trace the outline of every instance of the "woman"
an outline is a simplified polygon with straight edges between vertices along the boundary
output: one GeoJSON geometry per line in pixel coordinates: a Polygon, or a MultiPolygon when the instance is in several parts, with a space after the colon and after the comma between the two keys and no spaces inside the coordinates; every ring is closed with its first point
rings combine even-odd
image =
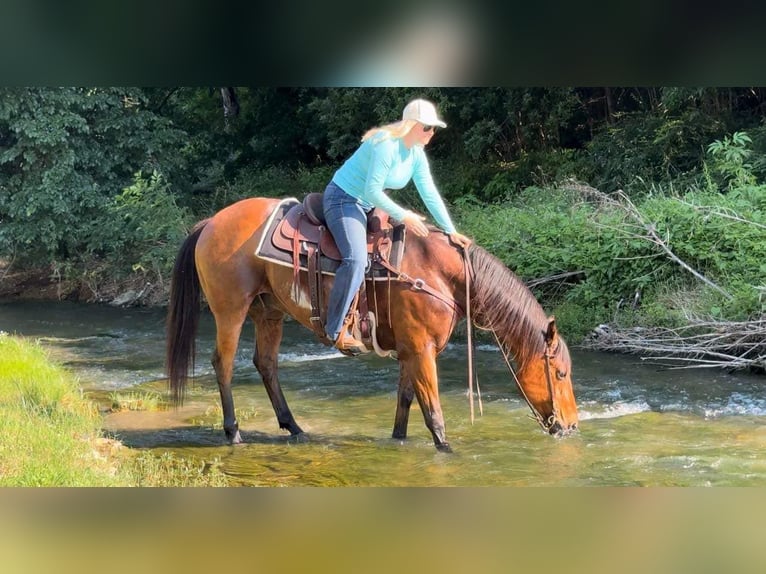
{"type": "Polygon", "coordinates": [[[324,193],[323,207],[327,225],[336,242],[342,257],[329,298],[327,314],[326,335],[338,349],[355,354],[366,351],[365,345],[351,334],[344,323],[352,302],[363,281],[367,262],[366,243],[367,213],[376,206],[405,225],[408,231],[425,238],[429,232],[424,222],[425,217],[402,208],[386,195],[384,189],[400,189],[413,180],[421,198],[439,227],[450,236],[451,241],[466,248],[471,240],[457,232],[434,183],[424,149],[434,135],[437,126],[443,128],[447,125],[439,118],[435,107],[430,101],[415,99],[404,108],[401,121],[371,129],[362,137],[362,143],[352,156],[337,170],[324,193]]]}

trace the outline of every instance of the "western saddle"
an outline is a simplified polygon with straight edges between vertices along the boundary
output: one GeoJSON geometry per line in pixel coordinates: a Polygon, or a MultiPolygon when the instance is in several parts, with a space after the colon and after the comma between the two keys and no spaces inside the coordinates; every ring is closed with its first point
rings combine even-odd
{"type": "MultiPolygon", "coordinates": [[[[272,236],[272,243],[278,250],[292,254],[293,280],[296,299],[300,289],[300,272],[302,268],[307,270],[309,294],[311,307],[311,326],[318,337],[324,342],[329,343],[325,334],[326,306],[323,301],[322,273],[333,273],[342,259],[336,243],[326,227],[321,193],[309,193],[303,201],[290,208],[274,230],[272,236]]],[[[352,330],[354,335],[379,354],[388,356],[391,352],[380,350],[375,335],[378,313],[375,280],[382,278],[389,281],[397,279],[404,249],[405,228],[404,224],[393,224],[387,213],[375,208],[368,215],[367,238],[368,264],[364,281],[351,306],[344,325],[352,330]],[[370,309],[368,294],[373,301],[374,310],[370,309]]]]}

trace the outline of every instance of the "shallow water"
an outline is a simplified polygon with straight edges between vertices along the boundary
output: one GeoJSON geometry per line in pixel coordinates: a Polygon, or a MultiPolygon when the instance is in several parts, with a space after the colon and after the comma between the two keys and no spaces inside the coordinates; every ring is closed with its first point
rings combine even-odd
{"type": "MultiPolygon", "coordinates": [[[[131,447],[175,452],[221,468],[235,484],[279,486],[432,486],[535,485],[558,486],[645,485],[766,485],[766,377],[705,370],[664,370],[633,357],[573,350],[573,376],[581,416],[580,431],[570,438],[553,439],[542,432],[515,389],[499,352],[492,345],[479,345],[476,355],[484,412],[471,425],[466,383],[465,344],[455,339],[439,360],[441,396],[452,454],[437,453],[415,402],[412,409],[407,441],[390,439],[396,400],[397,362],[376,357],[348,358],[319,344],[308,330],[292,322],[286,323],[280,358],[280,377],[289,405],[307,435],[298,441],[279,429],[266,394],[252,363],[252,328],[245,326],[236,362],[234,396],[245,445],[227,446],[222,432],[218,390],[209,361],[214,335],[212,319],[204,313],[198,338],[196,376],[183,409],[154,412],[124,412],[105,415],[104,426],[131,447]]],[[[127,309],[66,303],[0,302],[0,330],[39,338],[55,357],[77,373],[84,391],[97,400],[106,400],[112,391],[145,390],[163,391],[164,311],[155,309],[127,309]]]]}

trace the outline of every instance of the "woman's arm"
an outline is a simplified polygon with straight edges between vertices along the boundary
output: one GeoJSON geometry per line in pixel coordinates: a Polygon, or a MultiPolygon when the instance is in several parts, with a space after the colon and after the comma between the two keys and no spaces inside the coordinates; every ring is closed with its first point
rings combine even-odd
{"type": "Polygon", "coordinates": [[[456,230],[443,200],[436,187],[432,177],[429,164],[424,150],[421,147],[416,154],[413,170],[413,181],[424,203],[436,222],[443,230],[449,234],[454,234],[456,230]]]}

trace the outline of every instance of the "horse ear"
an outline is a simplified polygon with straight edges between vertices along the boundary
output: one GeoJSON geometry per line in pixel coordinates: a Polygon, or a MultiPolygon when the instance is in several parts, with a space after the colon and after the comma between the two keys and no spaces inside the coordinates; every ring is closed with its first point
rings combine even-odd
{"type": "Polygon", "coordinates": [[[548,319],[547,329],[544,335],[545,341],[547,345],[552,346],[556,343],[558,336],[558,331],[556,325],[554,316],[550,316],[548,319]]]}

